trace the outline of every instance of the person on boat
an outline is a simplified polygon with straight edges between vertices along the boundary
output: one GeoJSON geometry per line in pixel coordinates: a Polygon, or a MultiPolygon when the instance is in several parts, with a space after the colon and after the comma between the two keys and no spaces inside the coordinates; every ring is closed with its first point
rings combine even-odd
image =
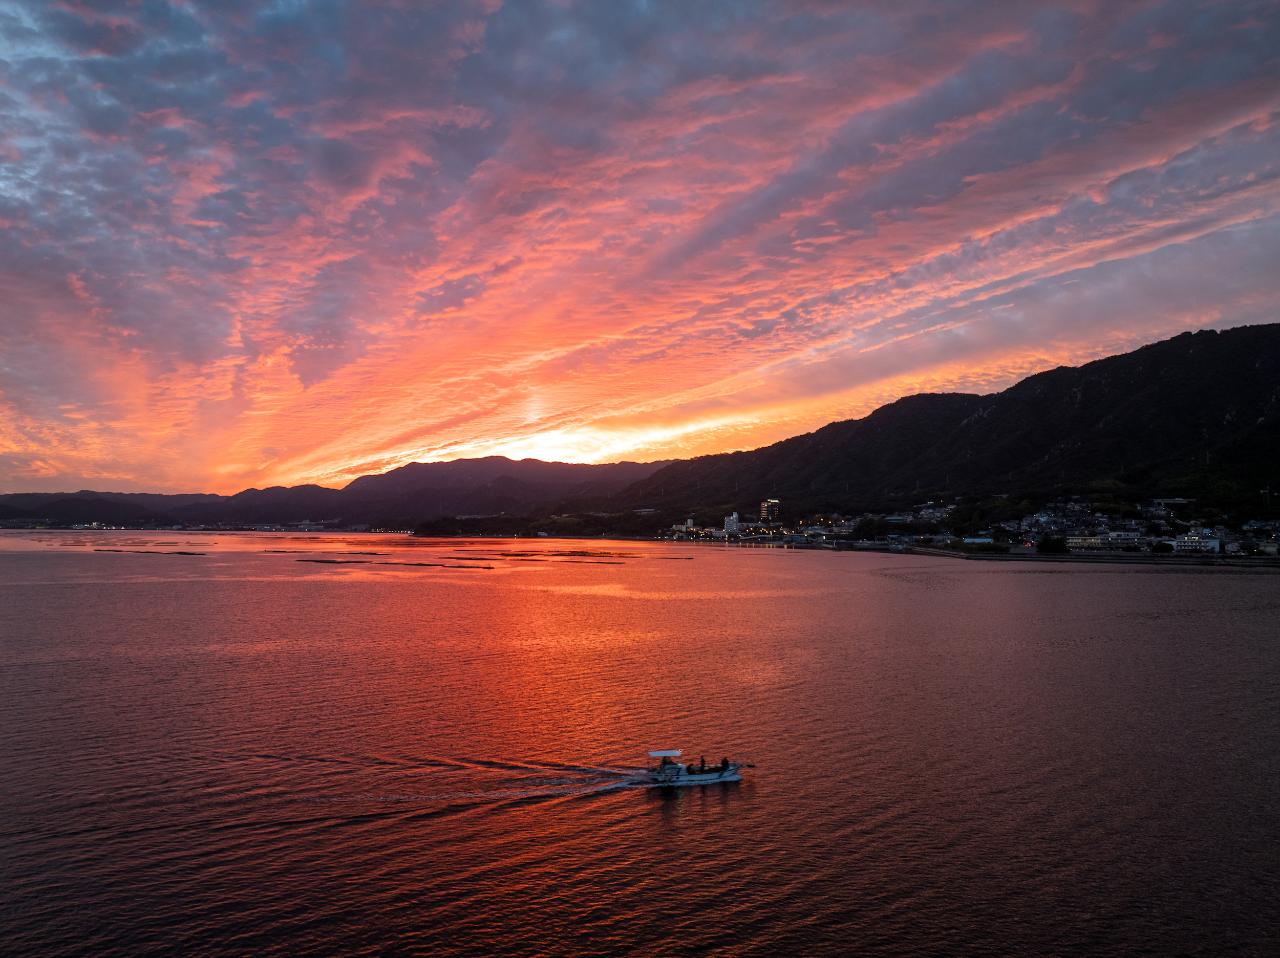
{"type": "Polygon", "coordinates": [[[706,769],[706,761],[705,756],[701,756],[699,773],[705,773],[706,769]]]}
{"type": "Polygon", "coordinates": [[[721,768],[721,772],[723,773],[728,771],[730,763],[728,757],[722,757],[721,768]]]}

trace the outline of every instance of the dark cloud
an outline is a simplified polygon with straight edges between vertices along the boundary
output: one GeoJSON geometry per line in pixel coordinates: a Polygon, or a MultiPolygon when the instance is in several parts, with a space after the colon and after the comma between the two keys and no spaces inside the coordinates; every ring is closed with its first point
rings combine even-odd
{"type": "Polygon", "coordinates": [[[109,56],[119,56],[127,54],[141,46],[145,40],[145,35],[138,25],[114,19],[100,19],[87,12],[80,15],[67,9],[61,9],[52,5],[43,12],[43,26],[50,34],[81,53],[109,56]]]}
{"type": "Polygon", "coordinates": [[[418,305],[420,310],[428,316],[447,311],[459,309],[482,292],[485,286],[484,279],[476,274],[446,281],[419,295],[418,305]]]}

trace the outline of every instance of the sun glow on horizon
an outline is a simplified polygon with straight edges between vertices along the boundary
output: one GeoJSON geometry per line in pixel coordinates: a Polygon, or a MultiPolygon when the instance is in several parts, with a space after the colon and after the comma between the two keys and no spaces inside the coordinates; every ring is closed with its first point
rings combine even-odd
{"type": "MultiPolygon", "coordinates": [[[[751,417],[734,416],[683,423],[666,427],[621,427],[609,430],[594,428],[552,430],[509,439],[406,452],[390,457],[379,471],[385,471],[414,462],[440,462],[494,456],[502,456],[513,460],[534,459],[550,462],[583,463],[601,463],[627,461],[649,462],[677,457],[672,451],[664,454],[651,451],[678,449],[681,441],[749,428],[754,421],[751,417]]],[[[349,465],[299,477],[296,481],[340,486],[365,473],[362,465],[349,465]]]]}
{"type": "Polygon", "coordinates": [[[728,429],[740,428],[753,421],[747,418],[735,417],[720,420],[689,423],[673,427],[653,427],[609,432],[591,429],[565,430],[500,441],[476,450],[464,449],[465,457],[476,455],[499,455],[514,459],[529,458],[551,461],[594,463],[633,461],[645,462],[679,458],[678,450],[691,440],[690,447],[697,448],[711,442],[717,451],[735,451],[731,448],[724,448],[714,439],[728,429]]]}

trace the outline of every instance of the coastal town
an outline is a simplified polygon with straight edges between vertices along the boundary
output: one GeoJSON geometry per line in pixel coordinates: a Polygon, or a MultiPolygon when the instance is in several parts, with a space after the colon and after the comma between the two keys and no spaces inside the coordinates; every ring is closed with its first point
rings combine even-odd
{"type": "Polygon", "coordinates": [[[971,532],[960,527],[970,524],[961,504],[931,501],[892,513],[865,513],[855,516],[823,514],[787,519],[780,499],[763,499],[757,515],[728,514],[718,526],[699,525],[691,518],[673,526],[660,537],[680,541],[709,541],[751,543],[779,543],[817,548],[959,553],[980,556],[1078,555],[1121,558],[1141,555],[1275,557],[1280,553],[1280,519],[1251,519],[1235,525],[1214,521],[1198,512],[1195,500],[1180,498],[1157,498],[1130,508],[1103,508],[1092,502],[1075,499],[1051,502],[1017,517],[994,519],[985,527],[971,532]]]}
{"type": "Polygon", "coordinates": [[[1154,498],[1134,505],[1075,496],[1039,503],[1002,496],[980,500],[928,501],[897,510],[859,513],[788,511],[782,499],[766,498],[751,513],[698,510],[672,525],[653,527],[665,514],[655,508],[639,508],[624,512],[589,512],[526,516],[503,513],[448,517],[425,522],[355,523],[333,518],[280,522],[67,521],[54,518],[0,519],[0,528],[87,531],[161,530],[199,532],[318,533],[359,533],[457,537],[612,538],[841,551],[874,551],[959,556],[969,558],[1061,558],[1100,561],[1155,561],[1236,562],[1267,565],[1280,563],[1280,518],[1237,519],[1189,498],[1154,498]]]}

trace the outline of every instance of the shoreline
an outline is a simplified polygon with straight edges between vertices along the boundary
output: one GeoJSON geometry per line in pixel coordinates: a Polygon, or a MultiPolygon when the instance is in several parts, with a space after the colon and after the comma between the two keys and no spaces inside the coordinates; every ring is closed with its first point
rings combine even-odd
{"type": "Polygon", "coordinates": [[[1049,562],[1084,564],[1141,565],[1181,568],[1243,568],[1280,571],[1280,557],[1229,556],[1217,555],[1191,556],[1168,556],[1133,554],[1112,555],[1104,554],[1080,554],[1052,555],[1009,553],[968,553],[922,547],[911,547],[899,554],[911,554],[982,561],[1049,562]]]}
{"type": "Polygon", "coordinates": [[[640,537],[598,537],[593,540],[669,542],[680,545],[789,550],[793,551],[851,554],[917,555],[926,557],[959,559],[975,561],[1131,565],[1200,569],[1225,568],[1280,571],[1280,556],[1231,556],[1210,554],[1182,556],[1133,553],[1090,553],[1062,554],[966,552],[919,546],[895,548],[888,546],[865,546],[852,548],[779,542],[721,542],[640,537]]]}
{"type": "Polygon", "coordinates": [[[912,555],[973,561],[1145,566],[1195,570],[1226,569],[1280,572],[1280,556],[1234,556],[1210,554],[1180,556],[1143,553],[1102,553],[1046,554],[1019,552],[968,552],[919,546],[859,545],[839,543],[810,544],[786,542],[732,542],[670,539],[650,536],[554,536],[536,537],[521,535],[418,536],[411,533],[384,531],[305,530],[121,529],[36,529],[4,528],[3,533],[166,535],[254,535],[266,537],[401,537],[422,541],[462,540],[504,542],[644,542],[683,546],[852,554],[912,555]]]}

